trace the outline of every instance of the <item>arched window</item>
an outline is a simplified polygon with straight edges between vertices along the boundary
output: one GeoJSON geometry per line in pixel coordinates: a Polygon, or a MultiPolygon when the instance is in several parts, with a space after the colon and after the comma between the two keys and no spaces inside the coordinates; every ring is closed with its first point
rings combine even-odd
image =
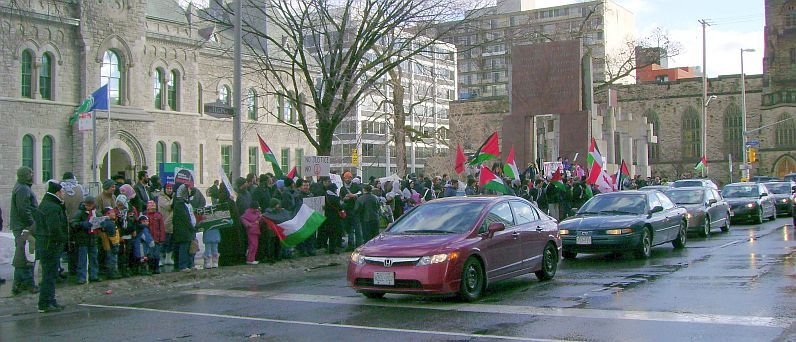
{"type": "Polygon", "coordinates": [[[246,101],[247,106],[248,118],[251,120],[257,120],[258,116],[257,101],[257,96],[256,92],[253,88],[249,88],[247,96],[247,103],[246,101]]]}
{"type": "Polygon", "coordinates": [[[163,85],[164,81],[163,76],[163,71],[159,68],[155,70],[153,82],[153,93],[154,105],[156,109],[163,109],[163,101],[162,97],[163,91],[163,85]]]}
{"type": "Polygon", "coordinates": [[[742,124],[742,112],[739,106],[732,102],[725,111],[724,116],[723,128],[724,134],[724,146],[725,154],[732,154],[734,159],[741,159],[743,151],[742,124]]]}
{"type": "Polygon", "coordinates": [[[33,54],[28,50],[23,50],[21,58],[21,96],[27,98],[32,98],[32,78],[33,54]]]}
{"type": "Polygon", "coordinates": [[[52,100],[52,78],[53,72],[52,59],[52,55],[48,53],[44,53],[41,58],[41,65],[39,69],[39,93],[42,99],[52,100]]]}
{"type": "Polygon", "coordinates": [[[120,59],[117,53],[109,50],[104,53],[103,62],[101,69],[101,80],[100,84],[103,85],[108,84],[110,100],[110,104],[121,105],[121,99],[122,73],[120,59]]]}
{"type": "Polygon", "coordinates": [[[689,106],[685,111],[682,117],[682,148],[683,158],[688,159],[699,158],[701,154],[701,122],[698,111],[693,106],[689,106]]]}
{"type": "Polygon", "coordinates": [[[43,138],[42,143],[42,162],[41,166],[42,170],[42,182],[46,182],[48,180],[53,179],[53,167],[54,169],[53,160],[53,138],[48,135],[43,138]]]}
{"type": "Polygon", "coordinates": [[[219,95],[218,100],[222,103],[227,105],[231,105],[231,91],[229,87],[225,85],[222,85],[219,89],[219,95]]]}
{"type": "Polygon", "coordinates": [[[203,87],[201,83],[197,83],[197,112],[201,114],[204,112],[203,93],[203,87]]]}
{"type": "Polygon", "coordinates": [[[162,141],[158,141],[156,145],[156,167],[159,167],[160,164],[165,162],[166,144],[162,141]]]}
{"type": "MultiPolygon", "coordinates": [[[[649,108],[645,114],[648,124],[652,124],[653,129],[652,133],[661,140],[660,132],[660,128],[659,119],[657,113],[649,108]]],[[[648,146],[648,157],[650,163],[660,161],[660,147],[659,143],[649,143],[648,146]]]]}
{"type": "Polygon", "coordinates": [[[173,142],[171,146],[171,162],[176,163],[180,163],[181,161],[181,148],[178,142],[173,142]]]}
{"type": "Polygon", "coordinates": [[[179,81],[178,74],[176,70],[171,70],[170,77],[167,84],[167,88],[168,106],[170,110],[175,111],[177,110],[177,90],[179,85],[179,81]]]}
{"type": "Polygon", "coordinates": [[[776,125],[775,136],[776,147],[784,148],[792,148],[796,147],[796,124],[789,113],[783,113],[777,121],[783,121],[776,125]]]}
{"type": "Polygon", "coordinates": [[[34,140],[32,136],[28,134],[28,135],[23,136],[22,143],[22,158],[21,162],[22,166],[25,166],[33,169],[34,153],[34,140]]]}

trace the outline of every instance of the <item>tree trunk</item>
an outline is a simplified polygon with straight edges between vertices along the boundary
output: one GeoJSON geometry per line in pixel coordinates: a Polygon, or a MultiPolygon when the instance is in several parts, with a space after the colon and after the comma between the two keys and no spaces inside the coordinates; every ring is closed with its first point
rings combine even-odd
{"type": "Polygon", "coordinates": [[[392,85],[392,96],[394,129],[393,134],[395,147],[396,173],[402,178],[406,175],[407,171],[405,115],[404,100],[405,93],[401,84],[400,67],[389,71],[390,81],[392,85]]]}
{"type": "Polygon", "coordinates": [[[333,140],[334,128],[328,120],[319,120],[318,124],[318,128],[316,134],[316,139],[317,143],[316,148],[316,156],[331,156],[332,144],[333,140]]]}

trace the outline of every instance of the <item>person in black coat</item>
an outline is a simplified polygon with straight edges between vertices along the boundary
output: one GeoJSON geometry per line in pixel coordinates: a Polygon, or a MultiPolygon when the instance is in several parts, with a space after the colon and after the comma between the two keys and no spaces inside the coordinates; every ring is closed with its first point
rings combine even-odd
{"type": "Polygon", "coordinates": [[[329,183],[326,188],[327,189],[325,197],[324,213],[326,218],[321,228],[324,232],[323,236],[326,241],[322,241],[321,243],[326,245],[329,254],[336,254],[340,252],[340,242],[342,235],[342,218],[339,216],[342,209],[340,197],[337,194],[337,185],[333,183],[329,183]]]}
{"type": "Polygon", "coordinates": [[[78,284],[85,284],[87,279],[93,282],[99,281],[98,274],[98,237],[99,229],[94,229],[91,219],[97,216],[95,209],[95,198],[88,195],[80,205],[72,220],[72,231],[77,247],[77,267],[76,271],[78,284]],[[87,278],[87,269],[89,274],[87,278]]]}
{"type": "Polygon", "coordinates": [[[173,220],[174,232],[172,236],[172,241],[175,245],[177,249],[178,255],[175,267],[176,270],[185,271],[191,269],[192,260],[192,256],[189,251],[192,242],[195,238],[195,229],[196,221],[190,201],[190,191],[186,184],[181,184],[176,193],[173,204],[173,220]]]}
{"type": "Polygon", "coordinates": [[[36,230],[33,235],[37,238],[36,252],[41,264],[42,279],[40,285],[38,308],[39,312],[49,312],[60,311],[64,308],[58,304],[55,297],[55,287],[60,258],[64,250],[68,237],[68,222],[63,201],[64,191],[58,182],[51,180],[48,184],[47,192],[43,198],[42,202],[36,212],[36,230]]]}
{"type": "Polygon", "coordinates": [[[379,234],[380,212],[381,204],[377,197],[371,193],[372,189],[372,185],[364,185],[363,190],[362,188],[363,193],[356,201],[354,212],[357,215],[363,231],[363,241],[368,241],[379,234]]]}

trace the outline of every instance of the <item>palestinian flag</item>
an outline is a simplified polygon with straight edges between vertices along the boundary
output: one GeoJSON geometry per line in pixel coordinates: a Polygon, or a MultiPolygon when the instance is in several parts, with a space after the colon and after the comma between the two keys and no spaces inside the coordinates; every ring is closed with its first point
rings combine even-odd
{"type": "Polygon", "coordinates": [[[586,164],[589,168],[589,175],[586,181],[588,185],[589,184],[595,184],[600,176],[603,170],[602,165],[602,157],[599,150],[595,140],[592,136],[591,142],[589,148],[589,152],[587,156],[587,162],[586,164]]]}
{"type": "Polygon", "coordinates": [[[702,171],[705,169],[706,169],[708,161],[707,160],[706,156],[702,156],[702,157],[699,162],[695,165],[694,169],[697,170],[702,171]]]}
{"type": "Polygon", "coordinates": [[[297,169],[297,168],[295,165],[288,173],[285,178],[292,179],[298,176],[297,169]]]}
{"type": "Polygon", "coordinates": [[[556,188],[562,191],[566,191],[566,187],[563,182],[563,177],[562,168],[560,167],[556,169],[556,170],[553,174],[550,181],[556,188]]]}
{"type": "Polygon", "coordinates": [[[630,173],[628,168],[624,160],[622,160],[621,165],[616,177],[616,184],[615,188],[618,190],[622,190],[622,186],[625,179],[629,179],[630,177],[630,173]]]}
{"type": "Polygon", "coordinates": [[[492,172],[486,167],[481,167],[480,170],[479,182],[479,186],[483,188],[492,190],[499,193],[506,194],[510,193],[507,187],[501,178],[492,172]]]}
{"type": "Polygon", "coordinates": [[[473,159],[468,165],[479,165],[488,160],[498,158],[500,154],[499,141],[497,132],[493,132],[481,146],[476,153],[473,159]]]}
{"type": "Polygon", "coordinates": [[[457,144],[457,148],[455,164],[455,172],[458,174],[462,174],[465,170],[465,164],[467,159],[462,149],[460,144],[457,144]]]}
{"type": "Polygon", "coordinates": [[[506,177],[515,179],[520,181],[520,176],[515,160],[515,156],[514,147],[512,146],[507,157],[503,170],[506,177]]]}
{"type": "Polygon", "coordinates": [[[289,212],[284,211],[280,214],[276,214],[267,212],[263,214],[264,220],[268,226],[277,236],[284,246],[292,247],[302,242],[314,234],[326,219],[325,217],[305,204],[303,204],[295,215],[289,215],[289,212]]]}
{"type": "Polygon", "coordinates": [[[262,153],[265,160],[271,163],[273,169],[274,175],[278,178],[282,178],[283,174],[278,162],[275,156],[270,148],[260,136],[258,133],[257,135],[262,153]]]}

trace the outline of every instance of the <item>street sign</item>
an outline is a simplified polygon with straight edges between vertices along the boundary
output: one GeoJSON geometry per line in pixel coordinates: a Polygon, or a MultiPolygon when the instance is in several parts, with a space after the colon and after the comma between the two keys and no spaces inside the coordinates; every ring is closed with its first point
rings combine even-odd
{"type": "Polygon", "coordinates": [[[93,129],[93,121],[92,112],[87,112],[83,113],[79,113],[79,119],[78,123],[79,131],[83,132],[84,131],[89,131],[93,129]]]}
{"type": "Polygon", "coordinates": [[[325,176],[329,175],[330,169],[330,156],[303,156],[302,175],[309,176],[325,176]]]}
{"type": "Polygon", "coordinates": [[[204,104],[204,113],[211,116],[218,118],[229,118],[233,116],[234,112],[234,108],[222,102],[218,101],[217,102],[204,104]]]}
{"type": "Polygon", "coordinates": [[[352,148],[352,152],[351,156],[352,160],[352,164],[356,166],[358,165],[358,151],[355,147],[353,150],[352,148]]]}
{"type": "Polygon", "coordinates": [[[749,140],[751,141],[747,141],[746,144],[747,147],[759,147],[760,143],[759,141],[755,140],[749,140]]]}

